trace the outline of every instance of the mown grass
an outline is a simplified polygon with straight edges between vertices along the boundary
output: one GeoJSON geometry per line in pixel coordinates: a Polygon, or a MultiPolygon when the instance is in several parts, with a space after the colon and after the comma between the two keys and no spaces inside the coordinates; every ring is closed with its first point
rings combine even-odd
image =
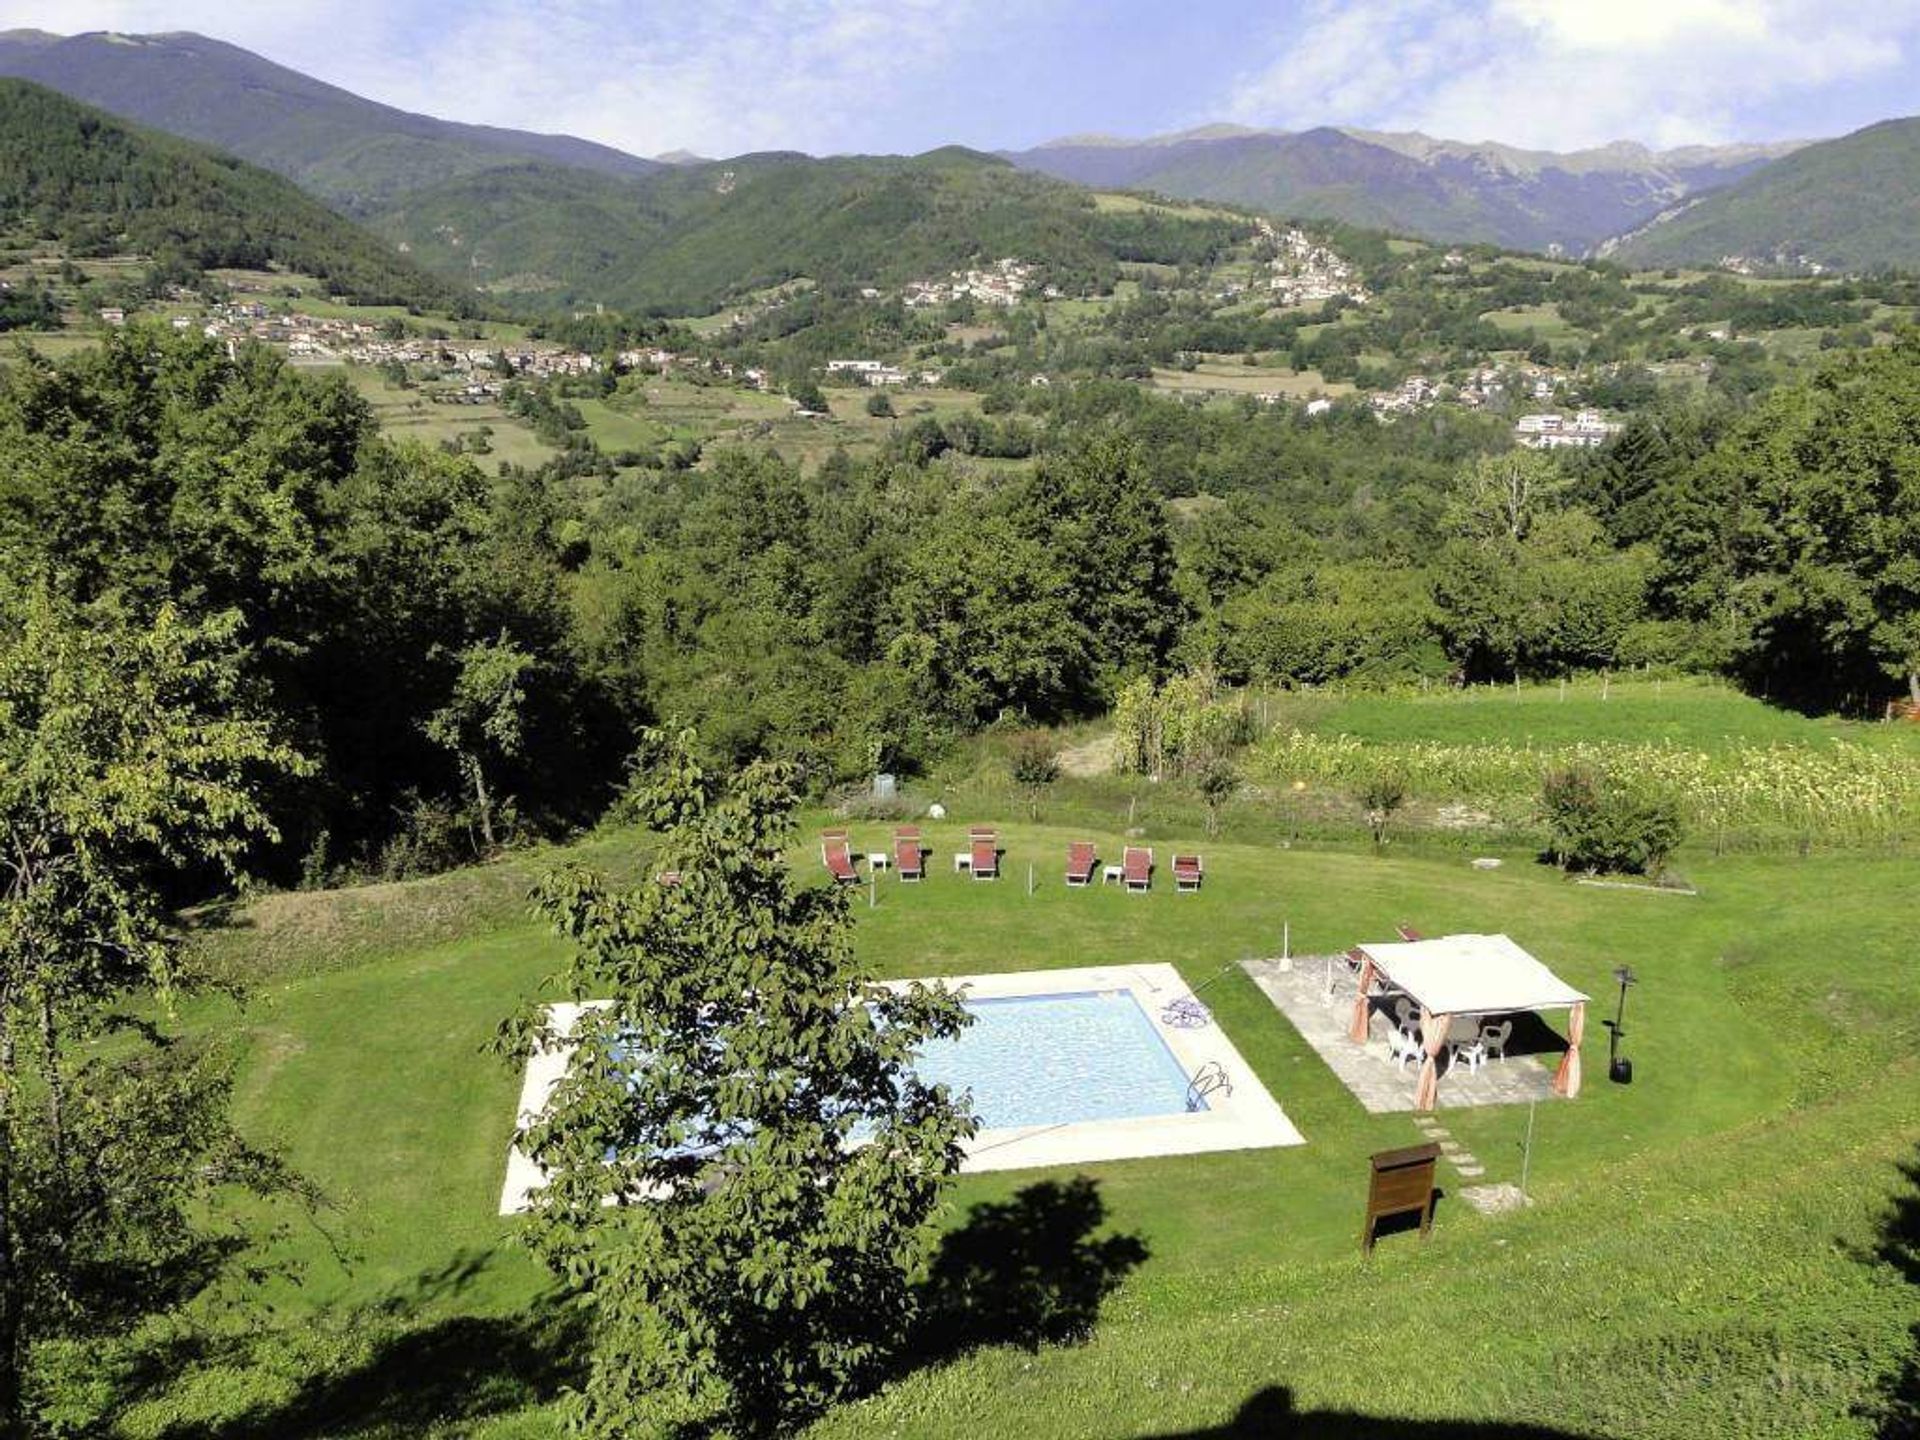
{"type": "Polygon", "coordinates": [[[1372,743],[1434,742],[1447,744],[1490,743],[1549,745],[1580,743],[1669,743],[1716,753],[1754,745],[1811,744],[1838,737],[1861,743],[1906,746],[1920,760],[1920,728],[1812,717],[1764,703],[1722,682],[1700,677],[1655,678],[1582,676],[1562,683],[1481,686],[1420,692],[1366,692],[1275,700],[1269,715],[1273,724],[1328,735],[1348,735],[1372,743]]]}
{"type": "MultiPolygon", "coordinates": [[[[929,827],[933,870],[917,888],[885,876],[853,899],[857,955],[877,975],[926,975],[1148,960],[1175,962],[1309,1141],[1304,1147],[1089,1166],[1114,1230],[1139,1235],[1149,1249],[1083,1347],[988,1350],[921,1370],[822,1423],[821,1435],[1175,1436],[1208,1433],[1275,1386],[1318,1415],[1541,1421],[1584,1435],[1870,1435],[1873,1422],[1849,1413],[1899,1361],[1917,1292],[1868,1259],[1878,1214],[1920,1132],[1920,978],[1907,955],[1920,867],[1885,859],[1728,859],[1701,865],[1697,899],[1584,889],[1533,865],[1480,873],[1453,859],[1205,841],[1209,884],[1200,896],[1065,890],[1058,873],[1072,830],[1005,817],[1006,879],[973,883],[948,868],[960,824],[929,827]],[[1278,951],[1283,925],[1303,955],[1389,934],[1399,920],[1430,930],[1505,929],[1597,998],[1623,961],[1642,976],[1627,1021],[1635,1084],[1607,1086],[1599,1014],[1587,1031],[1588,1092],[1538,1112],[1527,1215],[1487,1220],[1448,1200],[1432,1241],[1393,1238],[1364,1266],[1355,1246],[1368,1152],[1418,1138],[1408,1116],[1367,1116],[1234,963],[1278,951]]],[[[203,1001],[187,1018],[237,1047],[239,1115],[325,1189],[331,1206],[273,1246],[300,1274],[212,1325],[245,1342],[185,1367],[131,1419],[133,1433],[389,1434],[552,1435],[550,1400],[575,1342],[545,1327],[544,1281],[494,1212],[519,1078],[483,1050],[495,1026],[562,958],[519,899],[533,876],[569,853],[549,852],[413,885],[266,900],[212,936],[221,971],[255,979],[248,1005],[203,1001]]],[[[1442,1116],[1495,1180],[1518,1179],[1524,1112],[1496,1109],[1442,1116]]],[[[961,1224],[972,1206],[1075,1171],[969,1176],[955,1186],[944,1219],[961,1224]]],[[[577,858],[644,875],[647,836],[598,835],[577,858]]],[[[885,826],[854,822],[859,848],[884,848],[885,826]]],[[[1114,826],[1093,835],[1108,857],[1123,843],[1114,826]]],[[[819,873],[806,842],[795,864],[819,873]]]]}

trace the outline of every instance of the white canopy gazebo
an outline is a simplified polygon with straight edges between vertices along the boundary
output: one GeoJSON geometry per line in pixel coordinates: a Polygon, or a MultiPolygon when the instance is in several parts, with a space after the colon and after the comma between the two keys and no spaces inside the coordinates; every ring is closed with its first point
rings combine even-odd
{"type": "Polygon", "coordinates": [[[1437,1098],[1438,1062],[1453,1019],[1525,1011],[1568,1009],[1567,1048],[1553,1081],[1555,1092],[1572,1098],[1581,1088],[1580,1052],[1587,996],[1568,985],[1505,934],[1461,934],[1442,937],[1361,945],[1352,953],[1361,966],[1350,1037],[1361,1044],[1368,1038],[1372,993],[1378,981],[1405,993],[1419,1008],[1424,1057],[1416,1090],[1416,1106],[1423,1111],[1432,1109],[1437,1098]]]}

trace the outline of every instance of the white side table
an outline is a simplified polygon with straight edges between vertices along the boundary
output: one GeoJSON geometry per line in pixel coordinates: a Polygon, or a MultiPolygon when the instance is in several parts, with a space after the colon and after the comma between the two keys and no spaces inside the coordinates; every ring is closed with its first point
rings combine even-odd
{"type": "Polygon", "coordinates": [[[866,857],[870,868],[876,870],[889,868],[891,864],[891,857],[885,852],[870,852],[866,857]]]}
{"type": "Polygon", "coordinates": [[[971,872],[971,852],[961,852],[953,854],[953,869],[955,873],[971,872]]]}
{"type": "Polygon", "coordinates": [[[1124,865],[1113,864],[1104,866],[1102,872],[1102,885],[1120,883],[1124,878],[1124,865]]]}

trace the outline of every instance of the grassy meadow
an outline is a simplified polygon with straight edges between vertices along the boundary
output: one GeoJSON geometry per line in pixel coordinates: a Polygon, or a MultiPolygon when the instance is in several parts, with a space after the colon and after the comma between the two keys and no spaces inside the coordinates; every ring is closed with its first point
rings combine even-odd
{"type": "Polygon", "coordinates": [[[396,387],[378,372],[363,366],[351,365],[343,367],[352,384],[369,403],[383,435],[433,445],[464,438],[484,426],[490,428],[487,453],[474,455],[474,460],[490,473],[498,463],[511,463],[534,469],[553,459],[557,452],[536,437],[530,427],[495,403],[460,405],[434,403],[421,390],[396,387]]]}
{"type": "MultiPolygon", "coordinates": [[[[1154,960],[1175,963],[1306,1138],[1305,1146],[961,1178],[942,1217],[953,1228],[987,1205],[1041,1222],[1052,1183],[1088,1176],[1103,1214],[1089,1233],[1137,1236],[1147,1257],[1121,1274],[1084,1344],[920,1359],[874,1396],[821,1419],[819,1436],[1191,1437],[1270,1434],[1288,1405],[1321,1435],[1427,1435],[1415,1422],[1472,1416],[1489,1436],[1525,1422],[1567,1436],[1872,1436],[1871,1399],[1910,1351],[1920,1292],[1881,1258],[1885,1217],[1920,1138],[1920,976],[1908,958],[1920,867],[1885,855],[1699,857],[1692,898],[1582,887],[1517,855],[1488,873],[1447,852],[1288,845],[1249,822],[1211,840],[1163,818],[1152,843],[1205,851],[1209,881],[1199,896],[1066,890],[1059,877],[1067,841],[1086,833],[1116,859],[1124,816],[1100,821],[1065,781],[1034,824],[963,784],[940,790],[953,820],[929,827],[930,879],[915,887],[886,875],[850,896],[861,964],[889,978],[1154,960]],[[1432,1239],[1393,1235],[1364,1263],[1356,1248],[1368,1153],[1420,1139],[1410,1115],[1367,1115],[1236,965],[1278,952],[1284,927],[1298,956],[1389,936],[1397,924],[1508,932],[1597,1000],[1585,1040],[1586,1093],[1538,1110],[1525,1213],[1492,1219],[1444,1198],[1432,1239]],[[992,814],[1003,822],[1005,879],[971,882],[948,869],[967,822],[992,814]],[[1633,1085],[1604,1080],[1612,968],[1625,962],[1641,976],[1626,1018],[1633,1085]]],[[[557,1435],[551,1398],[568,1377],[578,1337],[496,1208],[519,1076],[483,1050],[496,1025],[559,965],[560,945],[526,914],[524,894],[539,872],[566,858],[642,877],[649,839],[624,830],[415,883],[270,897],[207,919],[201,950],[215,972],[250,983],[250,999],[197,1001],[183,1019],[232,1046],[243,1127],[284,1151],[327,1197],[314,1215],[285,1216],[267,1257],[295,1268],[263,1288],[272,1312],[206,1310],[177,1374],[126,1419],[128,1435],[557,1435]]],[[[1488,1169],[1483,1182],[1520,1180],[1524,1110],[1443,1111],[1440,1119],[1488,1169]]],[[[1332,699],[1329,715],[1390,730],[1416,703],[1332,699]]],[[[820,877],[810,817],[792,858],[802,876],[820,877]]],[[[854,820],[856,849],[885,848],[886,823],[854,820]]]]}
{"type": "Polygon", "coordinates": [[[1533,811],[1543,772],[1573,763],[1651,784],[1679,802],[1693,849],[1874,846],[1895,854],[1920,844],[1920,726],[1811,717],[1765,705],[1707,678],[1585,677],[1562,683],[1403,692],[1310,693],[1260,697],[1253,704],[1266,737],[1254,746],[1245,769],[1256,782],[1281,793],[1306,789],[1309,801],[1357,789],[1369,775],[1392,774],[1405,782],[1415,808],[1449,807],[1456,828],[1514,842],[1537,837],[1533,811]]]}

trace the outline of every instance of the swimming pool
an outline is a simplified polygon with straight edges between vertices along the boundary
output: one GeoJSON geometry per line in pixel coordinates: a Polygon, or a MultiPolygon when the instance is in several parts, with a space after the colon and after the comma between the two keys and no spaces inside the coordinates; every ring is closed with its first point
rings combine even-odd
{"type": "MultiPolygon", "coordinates": [[[[922,1076],[966,1093],[981,1122],[977,1133],[962,1144],[964,1172],[996,1171],[1301,1145],[1303,1138],[1216,1022],[1177,1023],[1165,1013],[1172,1002],[1192,1000],[1192,993],[1176,968],[1162,962],[942,977],[976,1019],[960,1036],[926,1045],[916,1063],[922,1076]],[[1221,1083],[1190,1111],[1187,1106],[1189,1077],[1204,1069],[1221,1083]]],[[[568,1030],[591,1001],[555,1003],[548,1013],[559,1039],[530,1055],[517,1111],[522,1124],[537,1118],[569,1064],[568,1030]]],[[[500,1204],[502,1215],[524,1210],[547,1177],[516,1145],[510,1150],[500,1204]]]]}
{"type": "Polygon", "coordinates": [[[1130,990],[1118,990],[970,999],[964,1004],[974,1021],[956,1037],[932,1042],[921,1051],[914,1068],[924,1080],[966,1093],[982,1129],[1140,1118],[1206,1110],[1204,1099],[1188,1105],[1189,1077],[1130,990]]]}

